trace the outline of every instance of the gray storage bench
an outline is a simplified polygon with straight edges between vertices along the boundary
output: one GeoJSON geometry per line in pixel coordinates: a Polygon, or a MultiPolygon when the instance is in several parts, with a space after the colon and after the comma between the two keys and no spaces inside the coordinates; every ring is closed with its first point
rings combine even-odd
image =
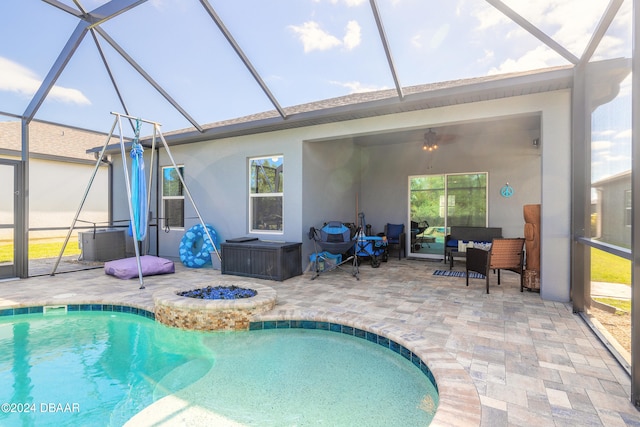
{"type": "Polygon", "coordinates": [[[238,238],[228,240],[221,244],[222,253],[221,274],[227,274],[280,281],[302,274],[301,243],[291,242],[260,241],[256,238],[238,238]]]}

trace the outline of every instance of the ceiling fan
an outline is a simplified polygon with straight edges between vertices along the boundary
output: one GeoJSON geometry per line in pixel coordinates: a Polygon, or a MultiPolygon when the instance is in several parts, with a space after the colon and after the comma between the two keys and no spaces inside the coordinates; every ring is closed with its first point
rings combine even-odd
{"type": "Polygon", "coordinates": [[[432,128],[428,128],[430,129],[424,134],[423,139],[423,147],[422,147],[424,151],[433,151],[439,148],[439,144],[449,142],[455,139],[455,135],[441,134],[437,134],[432,128]]]}

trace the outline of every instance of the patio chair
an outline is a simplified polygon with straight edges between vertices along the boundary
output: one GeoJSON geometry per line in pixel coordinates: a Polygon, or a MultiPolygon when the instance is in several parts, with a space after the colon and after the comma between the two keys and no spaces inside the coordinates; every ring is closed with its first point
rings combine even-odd
{"type": "Polygon", "coordinates": [[[427,221],[416,222],[418,221],[411,221],[411,243],[412,251],[416,252],[420,250],[425,243],[430,249],[430,243],[435,243],[435,238],[424,235],[425,230],[427,230],[430,226],[427,221]]]}
{"type": "Polygon", "coordinates": [[[393,224],[387,223],[385,226],[384,234],[387,238],[387,242],[388,248],[398,245],[398,256],[400,260],[404,251],[404,257],[406,257],[406,235],[404,229],[404,224],[393,224]]]}
{"type": "Polygon", "coordinates": [[[500,285],[500,270],[509,270],[520,274],[520,284],[522,289],[523,281],[524,255],[525,238],[496,238],[492,240],[491,248],[488,250],[477,248],[468,248],[466,251],[466,285],[469,286],[469,271],[473,271],[484,275],[486,279],[486,291],[489,295],[489,274],[490,270],[497,270],[498,280],[498,285],[500,285]]]}
{"type": "Polygon", "coordinates": [[[343,269],[342,265],[351,262],[351,274],[359,281],[358,254],[354,249],[360,229],[356,229],[356,235],[352,236],[352,230],[340,221],[330,221],[324,225],[321,229],[311,227],[309,231],[309,239],[313,240],[314,244],[313,265],[314,274],[311,279],[314,279],[323,273],[337,269],[343,269]],[[346,255],[346,259],[342,259],[342,254],[346,255]],[[317,250],[319,246],[323,251],[317,250]]]}

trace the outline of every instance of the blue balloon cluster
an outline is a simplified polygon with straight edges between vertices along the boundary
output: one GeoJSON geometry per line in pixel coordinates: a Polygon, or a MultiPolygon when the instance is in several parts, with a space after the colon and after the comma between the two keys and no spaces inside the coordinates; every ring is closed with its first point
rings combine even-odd
{"type": "Polygon", "coordinates": [[[219,286],[215,287],[207,286],[209,287],[180,292],[178,295],[192,298],[214,300],[228,300],[248,298],[255,296],[258,291],[234,286],[219,286]]]}

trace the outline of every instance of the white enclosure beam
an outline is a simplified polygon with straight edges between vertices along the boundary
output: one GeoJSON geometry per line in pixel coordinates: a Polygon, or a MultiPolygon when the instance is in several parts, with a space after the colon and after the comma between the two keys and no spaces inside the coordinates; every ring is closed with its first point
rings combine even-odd
{"type": "Polygon", "coordinates": [[[500,0],[485,0],[528,32],[541,41],[550,48],[562,56],[573,64],[577,64],[580,60],[565,48],[539,29],[509,7],[500,0]]]}

